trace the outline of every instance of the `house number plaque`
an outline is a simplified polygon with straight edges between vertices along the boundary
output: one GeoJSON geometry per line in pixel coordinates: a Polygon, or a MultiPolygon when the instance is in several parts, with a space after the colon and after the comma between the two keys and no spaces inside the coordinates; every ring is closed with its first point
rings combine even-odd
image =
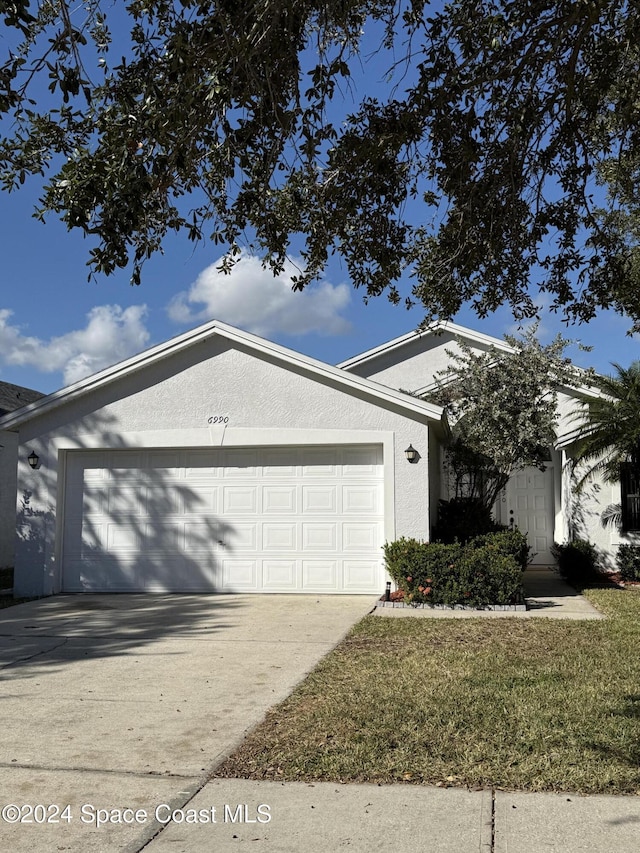
{"type": "Polygon", "coordinates": [[[213,424],[222,424],[226,425],[229,421],[229,416],[225,415],[216,415],[208,418],[208,424],[212,425],[213,424]]]}

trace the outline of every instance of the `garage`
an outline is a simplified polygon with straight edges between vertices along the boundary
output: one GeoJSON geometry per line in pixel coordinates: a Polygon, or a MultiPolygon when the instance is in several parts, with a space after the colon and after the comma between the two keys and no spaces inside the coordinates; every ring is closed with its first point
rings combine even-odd
{"type": "Polygon", "coordinates": [[[381,445],[287,447],[76,451],[67,452],[62,545],[62,589],[66,592],[176,592],[381,593],[385,579],[381,548],[384,538],[383,449],[381,445]]]}
{"type": "Polygon", "coordinates": [[[218,321],[211,321],[0,418],[0,427],[17,448],[17,501],[14,594],[31,597],[66,592],[363,594],[380,596],[386,584],[382,544],[403,536],[428,539],[440,495],[440,444],[448,429],[442,408],[311,358],[218,321]]]}

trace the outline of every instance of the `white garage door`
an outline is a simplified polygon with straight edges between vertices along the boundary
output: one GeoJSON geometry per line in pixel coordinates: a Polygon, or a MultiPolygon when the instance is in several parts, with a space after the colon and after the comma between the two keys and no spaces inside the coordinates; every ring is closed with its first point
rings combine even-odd
{"type": "Polygon", "coordinates": [[[62,554],[63,587],[64,591],[185,591],[381,593],[385,579],[381,548],[383,541],[383,488],[382,447],[368,446],[69,452],[67,464],[62,554]]]}

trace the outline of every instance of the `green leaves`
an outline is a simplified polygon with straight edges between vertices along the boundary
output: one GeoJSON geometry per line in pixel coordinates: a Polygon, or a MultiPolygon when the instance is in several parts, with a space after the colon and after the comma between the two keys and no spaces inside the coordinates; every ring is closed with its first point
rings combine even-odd
{"type": "Polygon", "coordinates": [[[598,377],[596,383],[600,396],[584,401],[582,408],[572,419],[579,435],[575,458],[585,466],[580,477],[579,486],[583,486],[593,475],[601,474],[606,482],[617,482],[620,478],[621,465],[628,462],[640,465],[640,362],[635,361],[626,369],[614,363],[616,374],[612,376],[598,377]]]}
{"type": "Polygon", "coordinates": [[[535,324],[519,338],[507,337],[504,350],[492,346],[485,352],[478,352],[460,339],[458,351],[450,351],[451,366],[439,373],[440,385],[429,397],[432,401],[444,406],[453,427],[453,437],[449,447],[446,461],[451,481],[452,493],[457,497],[475,497],[485,501],[486,506],[491,507],[513,471],[529,466],[544,467],[550,448],[555,445],[558,419],[558,391],[564,386],[578,388],[593,381],[593,373],[575,368],[563,353],[571,342],[558,335],[552,343],[543,346],[537,339],[535,324]]]}
{"type": "Polygon", "coordinates": [[[241,4],[206,0],[130,0],[124,8],[93,0],[76,9],[63,0],[31,5],[27,2],[1,2],[0,14],[17,39],[0,59],[0,108],[10,135],[0,141],[0,168],[6,188],[18,187],[31,174],[50,173],[39,215],[59,214],[70,228],[80,228],[99,243],[89,260],[92,271],[106,272],[159,251],[168,230],[184,230],[192,240],[211,232],[230,247],[249,236],[275,271],[294,245],[305,261],[297,287],[322,274],[332,253],[341,254],[355,288],[399,302],[397,283],[407,272],[414,280],[410,299],[422,303],[428,319],[449,317],[469,301],[481,317],[506,302],[519,319],[537,314],[531,284],[538,284],[568,321],[590,319],[599,308],[612,307],[640,323],[640,11],[628,0],[576,3],[570,0],[454,0],[438,12],[425,0],[399,6],[389,0],[258,0],[241,4]],[[124,37],[121,18],[115,59],[109,22],[120,14],[129,30],[124,37]],[[191,195],[188,213],[178,200],[191,195]]]}

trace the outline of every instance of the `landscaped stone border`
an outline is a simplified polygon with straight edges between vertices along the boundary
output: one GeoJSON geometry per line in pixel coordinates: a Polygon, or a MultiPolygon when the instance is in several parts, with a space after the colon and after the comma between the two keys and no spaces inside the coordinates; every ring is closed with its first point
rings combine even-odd
{"type": "Polygon", "coordinates": [[[388,601],[380,600],[376,603],[376,607],[393,608],[420,609],[426,609],[446,611],[454,611],[459,610],[479,612],[484,610],[493,611],[507,611],[522,612],[527,610],[527,604],[515,605],[489,605],[482,607],[473,607],[465,605],[456,605],[452,607],[443,605],[433,605],[428,603],[408,604],[402,601],[388,601]]]}

